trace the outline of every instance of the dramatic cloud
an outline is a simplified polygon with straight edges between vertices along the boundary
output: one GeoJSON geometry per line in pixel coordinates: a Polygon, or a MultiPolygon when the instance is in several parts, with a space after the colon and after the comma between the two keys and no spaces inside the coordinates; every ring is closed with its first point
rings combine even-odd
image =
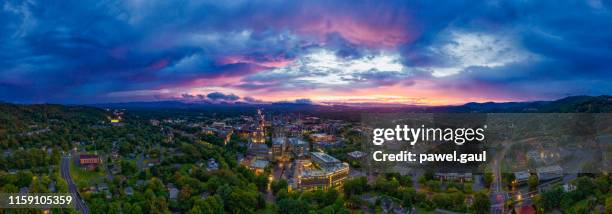
{"type": "Polygon", "coordinates": [[[236,95],[232,94],[224,94],[220,92],[218,92],[208,93],[207,98],[208,98],[215,101],[235,101],[240,99],[241,98],[236,95]]]}
{"type": "Polygon", "coordinates": [[[249,103],[265,103],[264,101],[257,99],[253,97],[244,97],[243,100],[249,103]]]}
{"type": "Polygon", "coordinates": [[[379,80],[379,77],[390,79],[398,79],[408,75],[404,70],[404,66],[401,63],[401,58],[398,54],[376,53],[357,58],[344,58],[337,56],[334,52],[324,49],[317,48],[307,51],[290,65],[261,72],[245,77],[245,81],[253,84],[274,82],[277,88],[300,88],[305,85],[315,87],[347,87],[363,83],[367,84],[372,83],[370,80],[379,80]]]}
{"type": "Polygon", "coordinates": [[[271,102],[307,98],[314,102],[404,102],[414,104],[453,104],[471,101],[500,101],[550,99],[579,94],[595,95],[612,93],[612,77],[609,63],[612,59],[612,12],[609,2],[596,0],[572,2],[546,1],[381,1],[363,2],[341,1],[186,1],[182,2],[126,0],[57,2],[8,0],[0,3],[0,101],[33,103],[42,102],[81,103],[179,99],[217,101],[271,102]]]}

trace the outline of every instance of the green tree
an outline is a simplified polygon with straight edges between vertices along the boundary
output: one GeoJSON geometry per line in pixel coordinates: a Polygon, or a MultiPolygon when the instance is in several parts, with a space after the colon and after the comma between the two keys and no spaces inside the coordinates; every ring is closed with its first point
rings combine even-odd
{"type": "Polygon", "coordinates": [[[484,181],[486,186],[490,186],[493,180],[493,173],[489,171],[488,171],[484,173],[484,181]]]}
{"type": "Polygon", "coordinates": [[[305,214],[308,212],[308,208],[306,204],[303,202],[299,200],[290,198],[279,200],[277,208],[277,212],[281,214],[305,214]]]}
{"type": "Polygon", "coordinates": [[[353,195],[357,195],[361,194],[367,190],[367,181],[366,177],[360,177],[358,178],[357,178],[345,181],[343,188],[344,194],[348,197],[352,196],[353,195]]]}
{"type": "Polygon", "coordinates": [[[541,202],[542,208],[546,211],[552,210],[553,209],[559,207],[561,200],[563,196],[563,192],[562,188],[558,187],[553,189],[546,191],[541,194],[541,202]]]}
{"type": "Polygon", "coordinates": [[[266,173],[262,173],[261,175],[256,176],[254,182],[256,185],[259,191],[264,192],[267,190],[268,182],[269,182],[268,177],[266,173]]]}
{"type": "Polygon", "coordinates": [[[612,213],[612,196],[608,196],[605,202],[605,208],[606,212],[604,213],[612,213]]]}
{"type": "Polygon", "coordinates": [[[271,185],[272,193],[276,195],[277,192],[282,189],[287,189],[288,185],[287,181],[284,179],[279,179],[281,180],[277,180],[273,181],[271,185]]]}
{"type": "Polygon", "coordinates": [[[473,208],[474,213],[489,213],[490,209],[490,201],[486,194],[483,192],[479,192],[474,195],[474,201],[472,205],[472,210],[473,208]]]}
{"type": "Polygon", "coordinates": [[[539,183],[538,177],[534,175],[531,175],[528,179],[528,184],[529,188],[533,190],[536,189],[539,183]]]}

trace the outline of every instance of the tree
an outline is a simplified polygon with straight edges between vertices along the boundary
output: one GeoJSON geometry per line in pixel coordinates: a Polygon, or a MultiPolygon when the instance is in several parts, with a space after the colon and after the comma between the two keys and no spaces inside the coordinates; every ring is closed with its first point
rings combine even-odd
{"type": "Polygon", "coordinates": [[[539,183],[538,177],[534,175],[532,175],[528,178],[528,182],[529,188],[533,190],[536,189],[539,183]]]}
{"type": "Polygon", "coordinates": [[[263,173],[260,175],[256,176],[254,182],[256,185],[259,191],[264,192],[266,191],[268,184],[268,178],[267,174],[263,173]]]}
{"type": "Polygon", "coordinates": [[[593,194],[594,190],[596,187],[596,185],[595,185],[590,177],[580,177],[576,179],[576,191],[579,195],[579,197],[583,199],[593,194]]]}
{"type": "Polygon", "coordinates": [[[281,180],[277,180],[273,181],[271,185],[272,193],[276,195],[277,192],[282,189],[287,189],[288,185],[287,181],[284,179],[279,179],[281,180]]]}
{"type": "Polygon", "coordinates": [[[141,214],[143,213],[142,209],[139,204],[134,204],[130,205],[126,203],[125,205],[124,212],[127,214],[141,214]]]}
{"type": "Polygon", "coordinates": [[[235,188],[233,190],[227,198],[224,198],[225,209],[230,213],[252,213],[257,208],[258,204],[258,192],[251,190],[246,190],[235,188]]]}
{"type": "Polygon", "coordinates": [[[1,192],[8,193],[15,193],[19,191],[18,187],[17,187],[12,184],[7,184],[3,186],[1,190],[3,191],[1,192]]]}
{"type": "Polygon", "coordinates": [[[434,172],[430,170],[426,170],[423,176],[424,176],[426,180],[432,180],[434,177],[434,172]]]}
{"type": "Polygon", "coordinates": [[[604,213],[612,213],[612,196],[608,196],[605,202],[605,208],[606,212],[604,213]]]}
{"type": "Polygon", "coordinates": [[[435,207],[445,209],[451,209],[453,205],[453,203],[448,195],[443,193],[439,193],[441,194],[436,194],[432,197],[432,201],[435,207]]]}
{"type": "Polygon", "coordinates": [[[308,208],[306,204],[303,202],[299,200],[290,198],[285,198],[287,199],[283,199],[278,202],[277,212],[281,214],[305,214],[308,212],[308,208]]]}
{"type": "Polygon", "coordinates": [[[414,188],[409,188],[406,190],[402,191],[401,200],[402,198],[402,204],[406,207],[412,207],[413,205],[418,203],[420,201],[417,201],[417,193],[414,188]]]}
{"type": "Polygon", "coordinates": [[[489,171],[488,171],[484,173],[484,181],[486,186],[490,186],[493,180],[493,173],[489,171]]]}
{"type": "Polygon", "coordinates": [[[205,199],[196,199],[194,206],[190,209],[188,213],[197,214],[206,214],[223,213],[223,208],[222,199],[217,195],[213,195],[215,196],[208,197],[205,199]]]}
{"type": "Polygon", "coordinates": [[[388,180],[384,177],[378,177],[373,185],[374,189],[382,193],[384,193],[390,195],[395,195],[399,187],[400,186],[398,181],[394,179],[390,180],[388,180]]]}
{"type": "Polygon", "coordinates": [[[607,193],[609,190],[609,185],[608,178],[605,176],[600,176],[596,178],[595,177],[594,182],[596,186],[596,189],[601,190],[603,194],[604,193],[607,193]]]}
{"type": "Polygon", "coordinates": [[[473,208],[474,213],[489,213],[490,209],[490,201],[486,194],[483,192],[479,192],[474,195],[474,201],[472,205],[472,210],[473,208]]]}
{"type": "Polygon", "coordinates": [[[122,174],[127,175],[132,175],[137,172],[137,168],[136,163],[135,163],[131,161],[122,161],[121,164],[121,168],[122,174]]]}
{"type": "Polygon", "coordinates": [[[563,196],[563,192],[562,188],[558,187],[551,190],[543,192],[541,195],[541,202],[542,208],[546,211],[552,210],[553,209],[559,207],[559,205],[563,196]]]}
{"type": "Polygon", "coordinates": [[[104,212],[110,213],[117,214],[121,213],[121,203],[119,202],[113,202],[108,205],[108,210],[107,210],[104,212]]]}
{"type": "Polygon", "coordinates": [[[29,187],[32,181],[34,175],[29,171],[21,171],[17,173],[17,177],[16,186],[21,187],[29,187]]]}
{"type": "Polygon", "coordinates": [[[366,177],[360,177],[354,179],[348,180],[344,183],[343,188],[344,194],[348,197],[352,196],[353,195],[357,195],[361,194],[367,190],[367,181],[366,177]]]}

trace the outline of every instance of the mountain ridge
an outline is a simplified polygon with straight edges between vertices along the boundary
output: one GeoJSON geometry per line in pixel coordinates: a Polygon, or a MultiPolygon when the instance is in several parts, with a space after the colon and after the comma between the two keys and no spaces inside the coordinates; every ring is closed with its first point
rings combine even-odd
{"type": "Polygon", "coordinates": [[[404,105],[392,104],[394,105],[363,105],[365,106],[354,105],[332,104],[324,105],[313,103],[278,102],[270,103],[251,103],[241,102],[229,103],[223,102],[219,103],[203,102],[186,102],[175,100],[144,102],[131,102],[107,103],[79,105],[45,104],[16,104],[0,102],[0,105],[25,106],[65,106],[74,107],[83,106],[99,108],[103,108],[147,109],[203,109],[207,108],[214,109],[228,108],[231,109],[247,107],[248,108],[260,108],[285,109],[302,110],[314,110],[319,111],[332,110],[352,109],[356,110],[363,109],[367,110],[376,109],[387,111],[393,110],[417,112],[454,112],[509,113],[513,112],[520,113],[529,113],[564,112],[562,113],[583,112],[593,113],[602,112],[612,112],[612,96],[607,95],[595,96],[572,96],[550,101],[505,102],[469,102],[462,105],[436,106],[426,106],[404,105]]]}

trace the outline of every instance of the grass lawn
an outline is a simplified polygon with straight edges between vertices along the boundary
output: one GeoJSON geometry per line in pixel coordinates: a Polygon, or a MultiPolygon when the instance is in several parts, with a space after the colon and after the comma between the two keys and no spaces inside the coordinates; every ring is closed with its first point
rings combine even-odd
{"type": "Polygon", "coordinates": [[[421,214],[430,214],[434,212],[432,211],[428,211],[425,209],[417,206],[416,208],[418,213],[421,214]]]}
{"type": "Polygon", "coordinates": [[[75,164],[74,161],[70,161],[70,174],[75,183],[79,182],[80,181],[84,181],[91,184],[99,181],[103,180],[105,176],[103,167],[100,164],[98,167],[99,171],[98,172],[94,171],[90,171],[83,169],[75,164]]]}

